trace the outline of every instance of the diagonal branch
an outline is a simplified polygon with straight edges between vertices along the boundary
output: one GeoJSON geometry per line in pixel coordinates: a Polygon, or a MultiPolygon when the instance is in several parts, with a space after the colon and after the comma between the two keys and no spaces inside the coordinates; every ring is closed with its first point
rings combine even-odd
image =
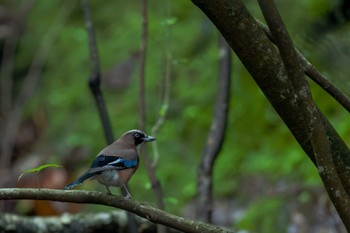
{"type": "MultiPolygon", "coordinates": [[[[298,58],[299,56],[299,61],[301,64],[305,74],[323,89],[337,101],[350,113],[350,98],[343,92],[338,88],[328,79],[315,68],[312,63],[305,58],[301,52],[297,50],[298,58]]],[[[275,43],[275,40],[274,40],[270,31],[268,27],[259,21],[257,19],[257,21],[262,29],[263,29],[265,33],[272,42],[275,43]]]]}
{"type": "Polygon", "coordinates": [[[305,74],[310,78],[328,93],[350,113],[350,98],[343,92],[339,89],[328,79],[322,74],[308,61],[300,54],[300,57],[303,58],[302,61],[304,67],[309,67],[308,69],[304,69],[305,74]]]}
{"type": "Polygon", "coordinates": [[[16,200],[21,199],[46,200],[64,202],[80,203],[95,204],[114,207],[129,211],[152,222],[161,224],[179,230],[179,231],[193,233],[193,232],[204,233],[215,232],[213,233],[226,232],[231,232],[219,227],[191,220],[168,213],[153,207],[149,204],[136,201],[118,196],[108,195],[100,192],[75,190],[68,191],[49,189],[26,189],[10,188],[8,189],[0,189],[0,200],[16,200]]]}

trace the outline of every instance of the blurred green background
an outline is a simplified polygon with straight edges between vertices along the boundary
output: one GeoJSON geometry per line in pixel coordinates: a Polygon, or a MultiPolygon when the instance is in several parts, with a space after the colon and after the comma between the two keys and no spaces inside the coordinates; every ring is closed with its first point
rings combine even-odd
{"type": "MultiPolygon", "coordinates": [[[[235,55],[233,55],[232,90],[229,121],[224,145],[215,165],[214,174],[214,195],[216,206],[214,217],[216,223],[253,232],[291,232],[293,226],[301,226],[298,216],[311,233],[314,226],[335,229],[341,225],[327,198],[316,170],[235,55]],[[331,216],[333,222],[322,221],[322,216],[331,216]]],[[[146,69],[147,134],[158,118],[162,108],[166,70],[166,54],[170,52],[172,67],[170,89],[170,101],[165,121],[156,136],[160,155],[156,168],[165,196],[166,210],[178,214],[193,217],[194,201],[196,194],[196,171],[211,122],[217,89],[218,69],[218,32],[199,9],[187,0],[169,1],[148,1],[149,19],[149,38],[146,69]]],[[[16,53],[14,72],[14,98],[18,92],[34,56],[42,45],[49,53],[34,93],[25,107],[21,128],[32,127],[38,132],[25,151],[18,143],[13,163],[28,158],[32,154],[41,155],[46,163],[70,164],[71,168],[66,182],[85,171],[94,157],[106,144],[95,104],[87,83],[91,69],[87,39],[81,7],[78,0],[70,13],[69,6],[74,1],[38,0],[26,19],[16,53]],[[63,12],[69,13],[67,22],[52,23],[63,12]],[[57,37],[46,39],[49,32],[58,28],[62,24],[57,37]]],[[[95,1],[90,1],[98,45],[102,72],[102,88],[115,136],[119,136],[129,129],[138,128],[139,53],[141,36],[141,3],[137,1],[95,1]]],[[[342,16],[340,9],[341,1],[307,0],[284,1],[280,0],[278,6],[296,45],[309,60],[346,93],[350,95],[350,85],[348,64],[350,52],[350,26],[346,15],[342,16]]],[[[317,86],[310,81],[315,101],[346,142],[350,143],[350,124],[349,113],[317,86]]],[[[155,203],[153,192],[143,164],[129,183],[133,199],[155,203]]],[[[7,0],[0,4],[5,12],[15,13],[22,1],[7,0]]],[[[263,20],[256,1],[243,1],[256,18],[263,20]]],[[[86,182],[80,189],[94,189],[105,191],[104,187],[94,182],[86,182]]],[[[92,210],[110,208],[93,206],[82,206],[82,208],[92,210]]],[[[148,145],[148,153],[153,156],[152,148],[148,145]]],[[[20,207],[17,212],[24,212],[20,207]]],[[[5,38],[1,38],[2,46],[5,38]]]]}

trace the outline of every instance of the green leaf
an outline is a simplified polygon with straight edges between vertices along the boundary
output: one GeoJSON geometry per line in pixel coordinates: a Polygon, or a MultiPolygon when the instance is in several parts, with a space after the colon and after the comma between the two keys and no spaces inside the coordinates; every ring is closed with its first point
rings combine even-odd
{"type": "Polygon", "coordinates": [[[39,172],[44,169],[50,167],[62,167],[62,166],[55,164],[45,164],[43,165],[42,165],[32,169],[29,169],[25,171],[22,173],[21,174],[18,179],[18,182],[24,174],[29,173],[35,173],[39,172]]]}

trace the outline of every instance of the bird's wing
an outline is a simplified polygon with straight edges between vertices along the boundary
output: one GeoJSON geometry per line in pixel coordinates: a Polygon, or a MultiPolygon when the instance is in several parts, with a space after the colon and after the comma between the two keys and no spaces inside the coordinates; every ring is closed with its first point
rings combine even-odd
{"type": "Polygon", "coordinates": [[[96,158],[92,163],[89,170],[88,169],[88,173],[99,173],[104,171],[113,170],[121,170],[136,167],[138,162],[138,159],[128,160],[127,159],[115,156],[110,156],[100,155],[96,157],[96,158]]]}

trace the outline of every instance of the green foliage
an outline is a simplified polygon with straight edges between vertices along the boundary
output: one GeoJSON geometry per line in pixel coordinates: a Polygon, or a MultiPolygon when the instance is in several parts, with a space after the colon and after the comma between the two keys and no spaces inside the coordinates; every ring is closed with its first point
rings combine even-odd
{"type": "MultiPolygon", "coordinates": [[[[147,134],[159,116],[166,116],[165,122],[158,132],[157,139],[160,155],[156,169],[164,191],[167,210],[179,213],[196,195],[196,170],[206,139],[212,118],[217,88],[218,64],[217,31],[200,11],[189,1],[158,1],[149,3],[149,34],[146,75],[147,134]],[[172,53],[172,69],[170,101],[168,105],[163,105],[164,83],[166,68],[165,62],[167,51],[172,53]]],[[[242,199],[242,185],[249,187],[249,183],[242,184],[245,176],[262,176],[273,181],[297,182],[304,186],[321,185],[317,171],[263,95],[236,56],[234,55],[229,123],[223,148],[215,164],[214,175],[215,198],[233,198],[242,199]]],[[[70,16],[52,47],[35,94],[32,99],[25,117],[34,117],[36,112],[44,112],[47,122],[45,131],[38,141],[36,149],[49,148],[59,159],[65,154],[70,154],[76,148],[85,148],[91,153],[86,163],[76,164],[77,171],[81,168],[88,168],[90,161],[106,145],[95,103],[87,84],[91,69],[87,38],[81,11],[77,3],[77,7],[70,16]]],[[[139,5],[134,1],[111,1],[107,3],[100,1],[90,1],[97,36],[102,74],[125,61],[140,48],[141,18],[139,5]]],[[[122,88],[112,89],[102,78],[102,89],[112,124],[115,137],[129,129],[138,127],[138,83],[139,67],[136,63],[129,77],[121,77],[130,80],[129,84],[122,88]]],[[[38,1],[26,22],[26,29],[21,38],[16,60],[16,71],[20,77],[26,72],[44,36],[48,31],[62,0],[38,1]]],[[[326,65],[317,51],[316,45],[307,43],[310,35],[300,25],[310,25],[329,8],[325,1],[299,1],[278,1],[283,16],[299,48],[320,66],[326,65]],[[309,10],[316,5],[317,11],[309,10]],[[300,5],[308,6],[303,9],[300,5]]],[[[285,232],[283,219],[279,215],[281,207],[286,200],[282,198],[264,197],[251,204],[244,217],[237,226],[241,228],[257,232],[285,232]]],[[[321,90],[312,84],[314,98],[346,141],[350,142],[350,127],[348,114],[321,90]]],[[[144,166],[141,166],[130,182],[133,198],[139,200],[154,201],[154,196],[144,166]]],[[[255,16],[259,17],[256,1],[246,1],[255,16]]],[[[36,172],[52,165],[33,169],[21,173],[36,172]]],[[[97,185],[91,187],[87,184],[82,188],[105,189],[97,185]]],[[[308,201],[307,196],[300,196],[301,200],[308,201]]]]}

